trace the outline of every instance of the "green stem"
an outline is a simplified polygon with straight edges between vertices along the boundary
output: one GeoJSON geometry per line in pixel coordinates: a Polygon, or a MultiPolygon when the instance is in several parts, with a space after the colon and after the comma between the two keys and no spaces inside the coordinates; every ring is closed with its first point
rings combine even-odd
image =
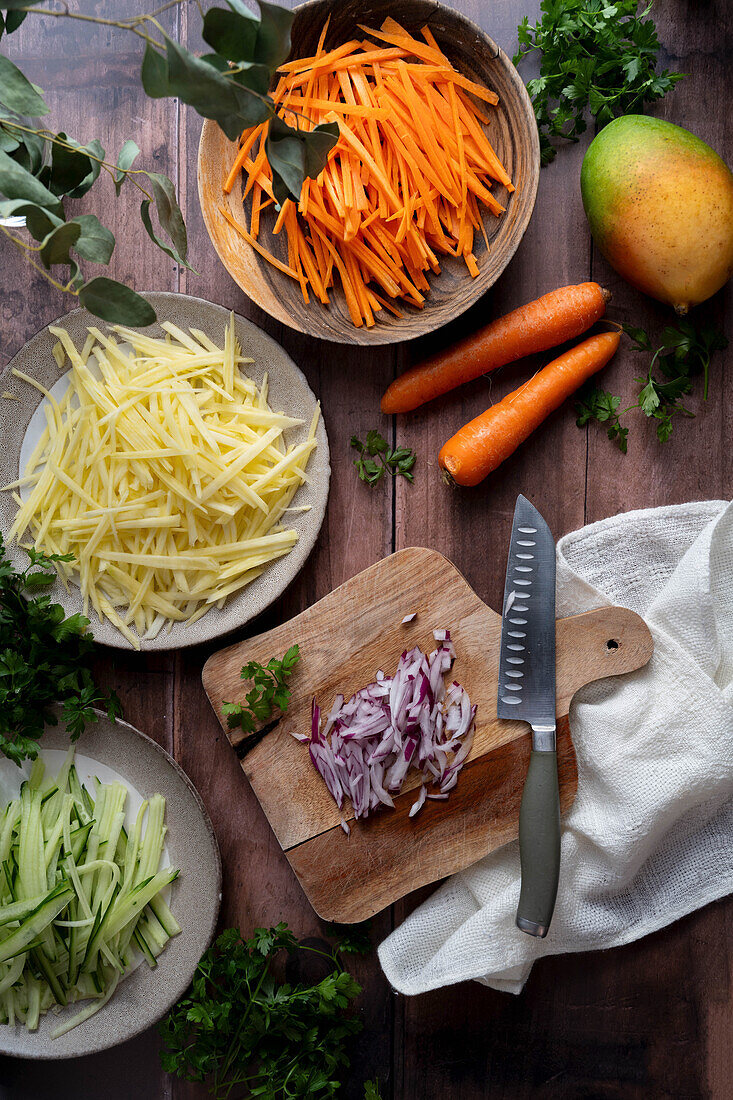
{"type": "MultiPolygon", "coordinates": [[[[152,18],[147,15],[136,17],[126,21],[113,20],[72,12],[67,9],[60,11],[34,7],[16,9],[27,13],[57,18],[67,18],[101,25],[114,27],[131,32],[152,45],[157,46],[161,45],[158,41],[139,29],[138,24],[148,21],[152,18]]],[[[173,0],[171,4],[166,4],[162,10],[175,4],[186,2],[188,0],[173,0]]]]}
{"type": "Polygon", "coordinates": [[[265,978],[269,972],[269,962],[264,967],[253,993],[250,996],[247,1008],[234,1036],[231,1041],[222,1068],[216,1072],[215,1083],[218,1086],[221,1074],[225,1078],[228,1071],[241,1044],[241,1033],[246,1023],[251,1010],[265,978]]]}
{"type": "Polygon", "coordinates": [[[12,233],[8,232],[7,228],[0,225],[0,229],[8,240],[12,242],[15,247],[24,252],[28,263],[38,271],[49,282],[56,288],[62,292],[66,292],[66,287],[57,281],[40,265],[33,260],[28,254],[25,247],[12,233]]]}

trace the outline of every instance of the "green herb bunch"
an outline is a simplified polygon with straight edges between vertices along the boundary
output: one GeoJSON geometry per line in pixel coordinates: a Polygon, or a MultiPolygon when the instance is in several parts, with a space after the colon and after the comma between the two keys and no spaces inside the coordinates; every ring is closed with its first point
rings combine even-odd
{"type": "MultiPolygon", "coordinates": [[[[76,296],[80,304],[104,320],[135,326],[147,326],[157,319],[150,303],[126,286],[106,276],[86,277],[81,268],[86,263],[108,265],[115,246],[114,234],[91,213],[67,217],[63,201],[85,196],[103,172],[112,178],[117,196],[126,182],[141,195],[140,216],[149,238],[177,263],[188,267],[186,229],[172,182],[165,175],[132,167],[140,151],[134,140],[125,140],[116,162],[110,160],[98,139],[82,142],[65,133],[43,129],[38,123],[50,110],[41,92],[8,57],[0,54],[0,219],[23,215],[30,238],[1,224],[0,231],[58,289],[76,296]],[[57,268],[66,269],[62,275],[50,274],[57,268]]],[[[33,0],[0,0],[0,38],[17,30],[28,15],[79,20],[127,30],[145,43],[140,76],[145,92],[153,98],[176,97],[204,117],[215,120],[232,141],[246,128],[270,119],[266,150],[272,168],[274,193],[279,204],[289,196],[297,199],[305,177],[319,174],[338,135],[337,123],[322,124],[309,131],[299,127],[300,117],[293,111],[293,127],[279,118],[267,93],[273,73],[289,53],[292,12],[261,0],[259,18],[240,0],[226,0],[226,8],[213,7],[203,14],[202,36],[213,51],[200,58],[168,36],[156,16],[187,0],[171,0],[155,12],[127,19],[107,19],[70,11],[45,8],[33,0]]]]}
{"type": "Polygon", "coordinates": [[[541,7],[542,17],[533,27],[526,16],[518,28],[519,49],[513,60],[515,64],[535,52],[540,53],[540,76],[527,82],[537,119],[543,165],[550,163],[556,155],[553,139],[577,140],[587,127],[586,116],[587,110],[601,127],[620,115],[642,111],[644,105],[663,98],[685,74],[655,70],[660,46],[655,25],[649,14],[652,5],[641,6],[634,0],[543,0],[541,7]]]}
{"type": "Polygon", "coordinates": [[[387,472],[394,477],[400,475],[410,482],[414,481],[413,469],[417,457],[414,451],[403,447],[391,449],[382,435],[377,430],[368,430],[365,443],[353,435],[351,439],[351,446],[357,450],[359,456],[354,462],[359,478],[371,486],[380,481],[387,472]]]}
{"type": "MultiPolygon", "coordinates": [[[[237,929],[227,929],[201,959],[189,990],[160,1026],[162,1041],[161,1059],[164,1070],[188,1081],[207,1082],[214,1098],[225,1100],[235,1088],[245,1088],[236,1095],[272,1100],[298,1097],[320,1100],[337,1096],[348,1061],[348,1041],[363,1028],[361,1022],[347,1011],[362,989],[344,968],[340,956],[347,945],[322,950],[299,943],[284,922],[272,929],[257,928],[251,938],[244,940],[237,929]],[[329,970],[322,979],[310,985],[279,980],[272,966],[281,955],[293,956],[306,952],[322,957],[329,970]]],[[[378,1100],[378,1088],[369,1081],[366,1095],[378,1100]]]]}
{"type": "Polygon", "coordinates": [[[664,329],[660,345],[655,351],[651,339],[644,329],[628,325],[623,326],[625,332],[632,338],[634,351],[652,354],[647,374],[634,380],[640,387],[637,401],[620,410],[621,398],[595,385],[576,403],[577,423],[580,428],[594,420],[604,425],[610,440],[615,441],[623,453],[627,452],[629,428],[620,419],[637,408],[656,422],[657,438],[665,443],[672,434],[674,416],[690,417],[694,415],[682,402],[682,398],[692,393],[695,376],[703,375],[703,399],[707,400],[709,385],[709,367],[712,354],[727,347],[728,341],[716,326],[707,323],[697,327],[691,322],[685,320],[664,329]]]}
{"type": "Polygon", "coordinates": [[[102,692],[96,687],[89,663],[94,647],[93,636],[85,631],[89,620],[79,613],[65,618],[64,609],[44,591],[58,578],[53,563],[73,560],[68,556],[48,556],[28,550],[29,566],[19,573],[6,558],[4,544],[0,535],[0,751],[18,765],[26,758],[35,759],[45,724],[56,725],[57,719],[51,707],[56,701],[62,704],[62,716],[73,741],[77,739],[87,724],[97,720],[96,708],[103,708],[112,720],[121,713],[120,701],[113,692],[102,692]],[[39,596],[25,595],[40,590],[39,596]]]}
{"type": "Polygon", "coordinates": [[[274,709],[278,708],[283,714],[287,711],[291,694],[287,682],[300,659],[299,646],[295,644],[287,650],[282,659],[271,658],[265,666],[253,661],[243,666],[240,674],[242,679],[252,681],[253,685],[245,697],[245,703],[236,703],[224,702],[222,708],[230,729],[239,727],[246,733],[252,733],[272,716],[274,709]]]}

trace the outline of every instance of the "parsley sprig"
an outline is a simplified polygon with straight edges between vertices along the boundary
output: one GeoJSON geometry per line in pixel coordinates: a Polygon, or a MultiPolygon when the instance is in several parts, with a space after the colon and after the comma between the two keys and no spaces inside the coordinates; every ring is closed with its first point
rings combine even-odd
{"type": "Polygon", "coordinates": [[[552,139],[559,138],[574,141],[587,129],[586,114],[588,110],[601,127],[622,114],[641,111],[644,105],[663,98],[684,74],[655,69],[660,46],[654,22],[648,15],[651,3],[640,11],[636,0],[545,0],[541,5],[542,18],[533,27],[526,16],[518,28],[519,49],[513,60],[515,65],[535,51],[540,52],[540,76],[527,82],[538,122],[543,166],[550,163],[557,154],[552,139]]]}
{"type": "Polygon", "coordinates": [[[29,561],[25,570],[17,571],[5,555],[4,543],[0,535],[0,752],[19,765],[25,758],[36,759],[44,726],[58,724],[52,705],[57,702],[62,704],[62,716],[72,740],[77,740],[87,724],[98,720],[94,708],[104,708],[112,720],[122,712],[115,692],[102,692],[95,685],[90,665],[94,644],[93,636],[85,630],[90,621],[80,613],[66,617],[63,608],[44,591],[58,578],[53,563],[74,560],[69,556],[42,554],[33,549],[26,551],[29,561]],[[41,592],[36,596],[25,595],[35,591],[41,592]]]}
{"type": "Polygon", "coordinates": [[[713,352],[727,348],[728,340],[714,325],[707,323],[697,327],[685,320],[664,329],[660,346],[654,350],[651,339],[644,329],[628,325],[622,327],[631,338],[633,350],[652,355],[647,374],[634,380],[640,387],[637,400],[626,408],[620,409],[622,399],[595,385],[576,404],[577,424],[581,427],[594,420],[605,426],[609,439],[616,442],[622,452],[627,453],[629,428],[620,419],[637,408],[656,422],[657,438],[665,443],[672,434],[674,416],[694,416],[681,399],[692,392],[694,377],[703,375],[703,400],[708,398],[710,360],[713,352]]]}
{"type": "MultiPolygon", "coordinates": [[[[342,1075],[349,1064],[348,1041],[363,1028],[361,1022],[347,1011],[362,989],[340,961],[344,946],[318,948],[299,943],[284,922],[272,928],[257,928],[250,939],[243,939],[238,929],[228,929],[202,957],[188,991],[160,1026],[163,1044],[161,1058],[163,1069],[187,1081],[207,1082],[216,1100],[225,1100],[235,1088],[245,1087],[240,1095],[268,1100],[284,1100],[297,1097],[326,1100],[339,1094],[342,1075]],[[315,983],[280,981],[274,963],[284,952],[294,965],[305,952],[324,960],[327,973],[315,983]]],[[[366,1082],[365,1097],[380,1100],[376,1082],[366,1082]]]]}
{"type": "Polygon", "coordinates": [[[230,729],[239,727],[246,733],[254,733],[262,723],[271,718],[276,707],[284,714],[287,710],[291,695],[287,682],[300,658],[299,646],[295,644],[287,650],[282,659],[271,658],[265,666],[253,661],[246,664],[241,670],[241,679],[252,681],[253,685],[245,697],[245,703],[236,703],[224,702],[222,708],[230,729]]]}
{"type": "Polygon", "coordinates": [[[351,446],[358,451],[359,457],[353,461],[360,479],[370,485],[374,485],[383,478],[386,472],[395,477],[400,474],[410,482],[414,481],[413,469],[417,457],[414,451],[403,447],[392,450],[382,435],[377,430],[369,430],[364,444],[356,435],[351,437],[351,446]]]}

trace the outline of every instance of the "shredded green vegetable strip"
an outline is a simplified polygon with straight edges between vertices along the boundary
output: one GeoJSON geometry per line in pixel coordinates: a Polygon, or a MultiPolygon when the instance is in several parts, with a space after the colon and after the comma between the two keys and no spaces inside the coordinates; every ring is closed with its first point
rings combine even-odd
{"type": "Polygon", "coordinates": [[[95,797],[78,781],[72,746],[56,779],[46,778],[43,762],[38,758],[20,792],[0,813],[0,1024],[37,1029],[40,1017],[54,1005],[65,1006],[81,1001],[90,1002],[77,1013],[65,1016],[51,1034],[54,1039],[82,1023],[106,1004],[140,953],[152,969],[169,939],[181,930],[161,894],[177,877],[178,870],[160,867],[165,835],[165,799],[157,793],[142,805],[129,837],[124,827],[127,790],[122,783],[98,784],[95,797]]]}

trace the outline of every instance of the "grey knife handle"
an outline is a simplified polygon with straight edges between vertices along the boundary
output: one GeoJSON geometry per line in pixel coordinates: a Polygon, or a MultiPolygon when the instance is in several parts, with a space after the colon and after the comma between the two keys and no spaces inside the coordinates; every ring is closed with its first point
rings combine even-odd
{"type": "Polygon", "coordinates": [[[560,860],[560,815],[557,758],[556,751],[539,751],[532,749],[520,810],[519,831],[521,874],[521,890],[516,919],[517,927],[530,935],[545,937],[549,928],[557,894],[560,860]]]}

